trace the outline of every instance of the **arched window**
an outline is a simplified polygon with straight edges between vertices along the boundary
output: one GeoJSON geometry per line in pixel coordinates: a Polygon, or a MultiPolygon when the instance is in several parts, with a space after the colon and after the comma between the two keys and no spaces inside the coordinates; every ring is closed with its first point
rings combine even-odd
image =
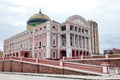
{"type": "Polygon", "coordinates": [[[53,39],[53,45],[55,45],[55,39],[53,39]]]}
{"type": "Polygon", "coordinates": [[[52,58],[55,59],[56,57],[56,51],[53,51],[52,54],[52,58]]]}
{"type": "Polygon", "coordinates": [[[54,36],[52,43],[53,46],[56,46],[56,40],[54,36]]]}
{"type": "Polygon", "coordinates": [[[43,39],[43,46],[47,45],[46,44],[46,39],[43,39]]]}
{"type": "Polygon", "coordinates": [[[41,41],[39,44],[39,48],[41,48],[41,41]]]}
{"type": "Polygon", "coordinates": [[[55,29],[57,27],[53,26],[51,27],[55,29]]]}

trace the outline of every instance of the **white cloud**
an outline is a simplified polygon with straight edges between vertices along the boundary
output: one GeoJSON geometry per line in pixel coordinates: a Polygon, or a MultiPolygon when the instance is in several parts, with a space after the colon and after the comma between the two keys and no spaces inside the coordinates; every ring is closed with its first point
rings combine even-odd
{"type": "Polygon", "coordinates": [[[76,11],[76,12],[79,11],[87,11],[94,8],[97,4],[98,4],[96,0],[90,0],[92,1],[86,0],[9,0],[15,4],[23,6],[25,8],[29,8],[27,7],[32,8],[39,8],[37,9],[41,8],[45,8],[52,12],[57,13],[73,12],[76,11]]]}

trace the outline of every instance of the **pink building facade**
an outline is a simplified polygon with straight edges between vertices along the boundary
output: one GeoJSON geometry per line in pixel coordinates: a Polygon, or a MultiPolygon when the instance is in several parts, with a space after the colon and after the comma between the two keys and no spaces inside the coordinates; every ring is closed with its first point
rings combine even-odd
{"type": "MultiPolygon", "coordinates": [[[[62,59],[63,57],[72,58],[76,58],[82,56],[82,55],[87,56],[91,56],[93,51],[91,47],[92,45],[96,45],[92,43],[94,39],[92,41],[91,35],[91,31],[89,22],[82,17],[78,15],[74,15],[69,17],[65,22],[61,23],[59,23],[55,21],[51,21],[51,19],[46,15],[39,12],[39,13],[34,15],[31,17],[30,18],[27,23],[27,29],[24,31],[5,40],[4,41],[4,57],[10,56],[23,57],[33,58],[50,59],[62,59]]],[[[96,39],[97,41],[98,43],[98,39],[96,39]]]]}

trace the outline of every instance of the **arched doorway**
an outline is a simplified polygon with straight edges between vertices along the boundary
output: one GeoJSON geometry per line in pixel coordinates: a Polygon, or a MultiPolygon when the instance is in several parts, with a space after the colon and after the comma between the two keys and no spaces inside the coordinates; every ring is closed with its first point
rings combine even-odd
{"type": "Polygon", "coordinates": [[[89,56],[89,52],[87,52],[87,56],[89,56]]]}
{"type": "Polygon", "coordinates": [[[66,51],[64,50],[63,49],[60,53],[60,59],[63,59],[61,58],[66,57],[66,51]]]}
{"type": "Polygon", "coordinates": [[[18,53],[16,53],[16,57],[18,57],[18,53]]]}
{"type": "Polygon", "coordinates": [[[83,55],[86,56],[85,52],[86,53],[84,50],[83,55]]]}
{"type": "Polygon", "coordinates": [[[78,49],[76,52],[76,57],[78,57],[78,49]]]}
{"type": "Polygon", "coordinates": [[[13,53],[13,56],[15,56],[15,53],[13,53]]]}
{"type": "Polygon", "coordinates": [[[76,56],[75,55],[75,51],[73,49],[72,51],[72,57],[76,56]]]}
{"type": "Polygon", "coordinates": [[[24,57],[29,58],[29,53],[26,52],[24,55],[24,57]]]}
{"type": "Polygon", "coordinates": [[[82,55],[82,51],[80,51],[80,57],[82,55]]]}

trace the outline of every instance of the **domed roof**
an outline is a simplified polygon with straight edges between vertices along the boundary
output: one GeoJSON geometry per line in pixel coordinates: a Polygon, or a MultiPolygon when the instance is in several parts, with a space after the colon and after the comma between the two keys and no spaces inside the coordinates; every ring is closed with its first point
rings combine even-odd
{"type": "Polygon", "coordinates": [[[66,19],[66,22],[70,22],[71,23],[83,25],[87,25],[87,21],[81,16],[77,15],[72,15],[74,16],[70,16],[70,17],[66,19]]]}
{"type": "Polygon", "coordinates": [[[34,19],[45,19],[50,20],[50,19],[47,15],[43,14],[41,12],[37,14],[34,14],[34,15],[30,17],[28,21],[34,19]]]}
{"type": "Polygon", "coordinates": [[[47,21],[51,21],[51,19],[46,15],[41,13],[41,11],[38,12],[40,13],[35,14],[28,19],[27,24],[28,28],[29,26],[33,26],[33,27],[37,25],[38,24],[39,24],[43,23],[47,21]]]}

